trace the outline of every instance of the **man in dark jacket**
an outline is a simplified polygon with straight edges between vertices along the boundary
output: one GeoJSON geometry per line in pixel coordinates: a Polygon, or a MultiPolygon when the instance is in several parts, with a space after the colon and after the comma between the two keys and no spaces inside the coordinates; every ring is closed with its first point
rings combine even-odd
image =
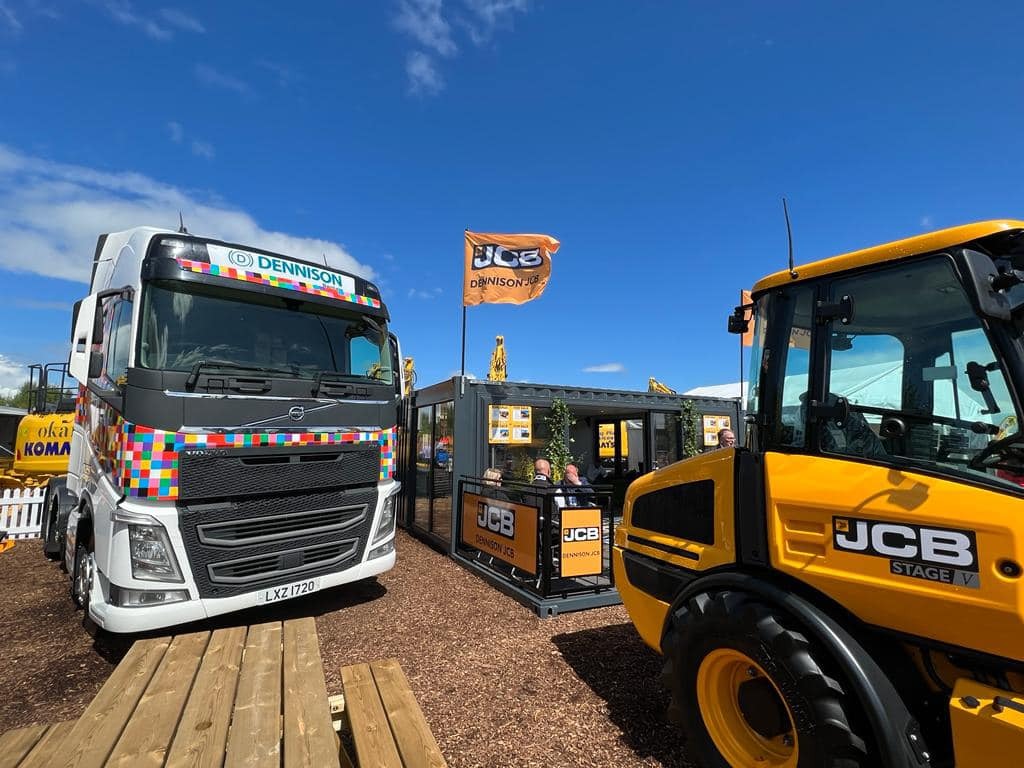
{"type": "Polygon", "coordinates": [[[531,485],[542,487],[552,487],[550,462],[546,459],[542,458],[537,458],[534,463],[534,477],[531,485]]]}

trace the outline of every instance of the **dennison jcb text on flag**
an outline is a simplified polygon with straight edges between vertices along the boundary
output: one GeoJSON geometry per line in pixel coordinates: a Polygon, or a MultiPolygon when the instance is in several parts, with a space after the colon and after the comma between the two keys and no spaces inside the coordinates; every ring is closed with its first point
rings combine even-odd
{"type": "Polygon", "coordinates": [[[559,241],[547,235],[476,233],[466,230],[465,235],[464,307],[486,303],[504,303],[521,304],[540,296],[546,287],[551,274],[551,255],[559,250],[559,241]]]}

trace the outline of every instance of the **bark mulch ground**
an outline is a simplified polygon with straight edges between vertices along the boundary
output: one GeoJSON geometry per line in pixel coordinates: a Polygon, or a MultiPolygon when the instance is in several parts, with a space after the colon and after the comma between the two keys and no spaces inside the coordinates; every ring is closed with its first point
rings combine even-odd
{"type": "MultiPolygon", "coordinates": [[[[688,766],[676,729],[664,720],[668,699],[659,682],[660,659],[642,643],[621,606],[578,612],[543,620],[436,551],[400,532],[397,567],[379,579],[189,627],[199,629],[312,615],[316,618],[329,694],[341,691],[340,666],[387,657],[398,658],[451,767],[478,766],[688,766]]],[[[67,594],[67,577],[43,557],[37,542],[29,540],[0,556],[0,582],[5,588],[5,607],[0,616],[0,681],[6,694],[0,701],[0,731],[29,724],[58,722],[78,717],[131,644],[129,639],[101,634],[95,641],[86,634],[67,594]]]]}

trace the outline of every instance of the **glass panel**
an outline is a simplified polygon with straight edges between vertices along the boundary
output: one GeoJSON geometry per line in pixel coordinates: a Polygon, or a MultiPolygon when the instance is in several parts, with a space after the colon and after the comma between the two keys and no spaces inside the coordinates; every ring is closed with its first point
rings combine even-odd
{"type": "Polygon", "coordinates": [[[787,301],[793,305],[793,316],[789,325],[788,346],[778,352],[785,357],[784,376],[781,397],[781,431],[779,438],[779,445],[803,448],[806,444],[805,430],[806,420],[806,410],[804,406],[809,386],[810,354],[812,319],[812,288],[806,287],[801,289],[795,298],[779,299],[775,301],[787,301]]]}
{"type": "Polygon", "coordinates": [[[679,440],[680,424],[680,418],[677,414],[653,413],[652,418],[655,446],[653,469],[657,469],[681,459],[679,440]]]}
{"type": "Polygon", "coordinates": [[[432,406],[417,408],[417,442],[416,483],[414,513],[414,524],[422,530],[429,530],[430,507],[431,468],[433,461],[433,440],[432,436],[433,414],[432,406]]]}
{"type": "MultiPolygon", "coordinates": [[[[550,431],[545,419],[549,414],[549,408],[534,406],[532,410],[533,428],[531,443],[523,445],[509,445],[501,444],[489,445],[489,466],[501,470],[503,479],[525,482],[533,481],[533,463],[536,458],[546,456],[547,446],[550,439],[550,431]]],[[[574,454],[581,453],[575,457],[580,460],[582,454],[589,454],[582,440],[578,440],[570,446],[574,454]]],[[[582,462],[590,467],[590,460],[582,462]]],[[[487,416],[485,413],[485,429],[487,416]]]]}
{"type": "Polygon", "coordinates": [[[391,358],[385,324],[345,308],[335,308],[313,303],[218,289],[197,285],[185,292],[176,285],[147,284],[141,320],[142,328],[139,361],[140,367],[187,372],[199,360],[219,360],[250,366],[275,368],[296,376],[310,378],[320,371],[330,372],[391,383],[391,358]]]}
{"type": "Polygon", "coordinates": [[[432,532],[447,540],[451,534],[453,490],[453,471],[454,455],[453,424],[454,408],[452,402],[435,405],[434,429],[432,498],[433,508],[432,532]]]}
{"type": "Polygon", "coordinates": [[[851,414],[841,428],[834,420],[824,422],[822,451],[896,462],[909,461],[960,473],[992,476],[1024,485],[1024,477],[968,465],[993,439],[1017,433],[1019,418],[998,359],[949,260],[943,257],[887,269],[835,282],[832,296],[851,295],[854,300],[854,318],[848,325],[832,324],[829,393],[849,398],[851,414]],[[908,292],[927,299],[908,301],[908,292]]]}
{"type": "Polygon", "coordinates": [[[760,403],[760,384],[762,373],[763,354],[767,324],[767,312],[769,301],[769,296],[761,296],[755,306],[753,319],[754,325],[753,341],[750,355],[749,382],[747,396],[747,413],[754,414],[759,413],[760,403]]]}
{"type": "Polygon", "coordinates": [[[108,352],[106,364],[106,375],[112,383],[123,386],[128,366],[128,356],[131,340],[131,326],[132,302],[123,300],[117,302],[109,333],[108,352]]]}

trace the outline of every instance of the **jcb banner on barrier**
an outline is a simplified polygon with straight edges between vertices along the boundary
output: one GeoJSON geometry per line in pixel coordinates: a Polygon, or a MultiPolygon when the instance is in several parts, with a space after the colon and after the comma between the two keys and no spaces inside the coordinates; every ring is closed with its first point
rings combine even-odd
{"type": "Polygon", "coordinates": [[[467,230],[465,236],[464,307],[487,303],[504,303],[521,304],[541,296],[548,282],[551,271],[551,255],[557,251],[560,245],[559,241],[547,235],[531,234],[502,234],[474,233],[467,230]]]}
{"type": "Polygon", "coordinates": [[[537,553],[538,508],[486,497],[465,491],[462,498],[462,515],[461,538],[463,544],[477,549],[532,575],[536,575],[537,553]]]}
{"type": "Polygon", "coordinates": [[[600,508],[572,508],[566,507],[561,510],[561,533],[560,576],[565,577],[597,575],[602,574],[602,535],[601,512],[600,508]]]}

